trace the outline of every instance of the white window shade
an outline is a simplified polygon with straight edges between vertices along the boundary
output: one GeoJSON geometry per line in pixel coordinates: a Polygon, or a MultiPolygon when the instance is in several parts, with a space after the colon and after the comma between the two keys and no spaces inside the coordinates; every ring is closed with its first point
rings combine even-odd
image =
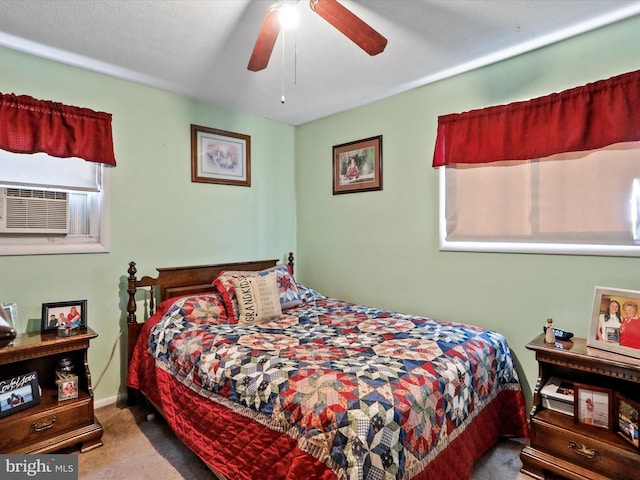
{"type": "Polygon", "coordinates": [[[540,160],[500,162],[441,168],[441,249],[446,250],[600,254],[640,255],[640,241],[638,237],[638,180],[640,176],[640,142],[630,142],[592,151],[559,154],[540,160]]]}
{"type": "Polygon", "coordinates": [[[0,150],[0,184],[6,185],[70,190],[90,192],[100,192],[102,163],[88,162],[77,157],[67,158],[51,157],[44,153],[30,154],[16,154],[0,150]]]}

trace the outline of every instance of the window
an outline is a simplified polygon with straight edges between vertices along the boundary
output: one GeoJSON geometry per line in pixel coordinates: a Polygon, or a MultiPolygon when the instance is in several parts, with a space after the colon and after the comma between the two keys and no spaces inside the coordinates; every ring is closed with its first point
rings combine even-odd
{"type": "Polygon", "coordinates": [[[50,254],[67,253],[95,253],[108,251],[108,188],[107,169],[100,163],[90,162],[77,158],[54,158],[42,153],[34,154],[15,154],[0,150],[0,255],[50,254]]]}
{"type": "Polygon", "coordinates": [[[505,161],[486,164],[461,164],[451,167],[440,167],[440,231],[441,249],[446,250],[612,255],[640,255],[640,238],[638,213],[640,178],[640,142],[628,142],[593,151],[558,154],[544,159],[528,161],[505,161]]]}
{"type": "Polygon", "coordinates": [[[0,94],[0,255],[107,252],[108,248],[108,179],[106,165],[116,166],[114,154],[110,114],[45,100],[39,100],[27,95],[0,94]]]}
{"type": "Polygon", "coordinates": [[[534,99],[439,117],[433,165],[440,168],[440,233],[441,249],[448,250],[548,253],[640,256],[638,209],[640,180],[640,110],[632,107],[640,102],[640,70],[534,99]]]}

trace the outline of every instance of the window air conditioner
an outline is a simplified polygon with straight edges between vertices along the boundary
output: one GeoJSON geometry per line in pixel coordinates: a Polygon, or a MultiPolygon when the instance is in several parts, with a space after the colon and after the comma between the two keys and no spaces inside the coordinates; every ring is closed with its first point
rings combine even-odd
{"type": "Polygon", "coordinates": [[[33,234],[67,234],[69,230],[69,220],[68,193],[63,191],[45,190],[6,187],[8,188],[0,188],[0,233],[33,234]]]}

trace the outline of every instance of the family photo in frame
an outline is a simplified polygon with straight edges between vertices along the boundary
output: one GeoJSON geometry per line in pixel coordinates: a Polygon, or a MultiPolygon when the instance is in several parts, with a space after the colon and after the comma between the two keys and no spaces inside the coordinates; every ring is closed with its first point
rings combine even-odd
{"type": "Polygon", "coordinates": [[[86,327],[87,304],[87,300],[77,300],[72,301],[49,303],[42,303],[41,333],[54,332],[61,328],[65,328],[69,329],[74,328],[86,327]]]}
{"type": "Polygon", "coordinates": [[[601,287],[595,287],[591,322],[586,346],[605,351],[620,354],[635,358],[640,360],[640,291],[629,290],[601,287]]]}

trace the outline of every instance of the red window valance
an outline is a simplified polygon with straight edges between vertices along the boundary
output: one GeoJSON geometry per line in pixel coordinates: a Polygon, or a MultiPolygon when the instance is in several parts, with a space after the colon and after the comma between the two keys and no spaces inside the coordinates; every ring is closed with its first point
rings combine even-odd
{"type": "Polygon", "coordinates": [[[0,94],[0,149],[16,153],[28,154],[43,152],[55,157],[78,157],[88,161],[101,163],[116,166],[114,154],[111,124],[111,114],[94,111],[90,109],[64,105],[56,102],[35,99],[27,95],[0,94]]]}
{"type": "Polygon", "coordinates": [[[460,113],[446,115],[438,117],[438,129],[433,162],[434,167],[463,163],[482,163],[506,160],[524,160],[540,158],[563,152],[592,150],[616,143],[640,140],[640,71],[635,71],[535,99],[460,113]]]}

